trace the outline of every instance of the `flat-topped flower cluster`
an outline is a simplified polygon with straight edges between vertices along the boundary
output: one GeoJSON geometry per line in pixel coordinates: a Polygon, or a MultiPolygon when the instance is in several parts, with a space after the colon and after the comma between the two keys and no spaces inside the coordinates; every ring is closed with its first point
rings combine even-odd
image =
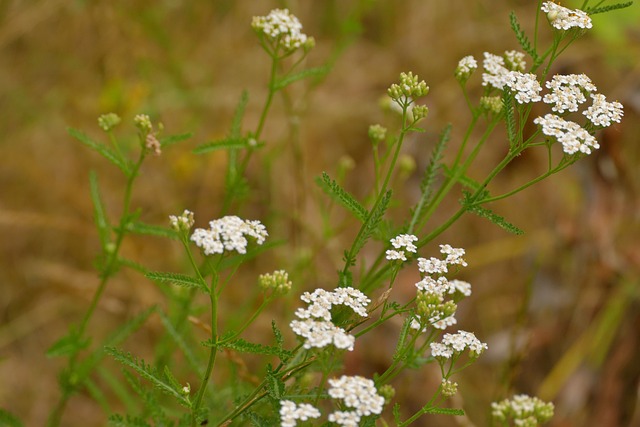
{"type": "MultiPolygon", "coordinates": [[[[482,84],[486,88],[486,95],[491,95],[492,92],[510,90],[518,104],[528,104],[542,101],[550,105],[553,112],[536,118],[533,122],[539,125],[541,133],[561,143],[563,151],[570,156],[577,153],[588,154],[600,147],[593,134],[595,130],[610,126],[614,123],[620,123],[624,114],[622,103],[607,101],[605,95],[597,93],[597,88],[586,74],[555,75],[543,85],[550,91],[542,96],[543,88],[534,73],[525,73],[526,68],[525,53],[510,50],[499,56],[485,51],[483,62],[482,84]],[[569,113],[578,113],[580,105],[587,103],[590,99],[592,104],[581,113],[588,120],[583,126],[565,118],[569,113]]],[[[585,12],[578,10],[570,10],[550,2],[545,2],[541,9],[547,13],[550,21],[555,28],[565,30],[575,27],[591,28],[591,20],[585,12]]],[[[477,63],[472,56],[466,56],[459,61],[454,75],[463,85],[477,67],[477,63]]],[[[483,96],[480,105],[486,111],[497,115],[501,110],[501,97],[483,96]]]]}
{"type": "Polygon", "coordinates": [[[333,324],[331,310],[335,306],[344,305],[350,308],[361,317],[368,317],[366,308],[371,300],[359,290],[349,287],[336,288],[332,293],[320,288],[311,293],[305,292],[300,299],[310,305],[306,309],[298,308],[295,314],[300,320],[293,320],[290,325],[295,334],[305,339],[303,348],[321,348],[331,344],[340,349],[354,350],[355,337],[349,334],[343,329],[333,324]]]}

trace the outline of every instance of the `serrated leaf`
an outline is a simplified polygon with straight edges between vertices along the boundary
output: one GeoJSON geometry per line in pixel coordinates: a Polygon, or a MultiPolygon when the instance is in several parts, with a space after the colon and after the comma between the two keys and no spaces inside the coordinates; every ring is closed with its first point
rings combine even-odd
{"type": "Polygon", "coordinates": [[[330,67],[326,66],[321,66],[323,67],[318,67],[306,69],[294,74],[290,75],[278,80],[274,85],[273,90],[280,90],[289,85],[297,81],[310,77],[321,77],[326,75],[330,71],[330,67]]]}
{"type": "Polygon", "coordinates": [[[92,170],[89,175],[90,191],[90,195],[93,205],[94,220],[98,233],[102,248],[106,247],[110,240],[110,226],[107,219],[106,214],[100,193],[99,188],[97,174],[92,170]]]}
{"type": "Polygon", "coordinates": [[[154,386],[164,393],[174,397],[180,404],[189,407],[190,404],[183,394],[181,388],[174,388],[170,382],[161,377],[155,369],[151,365],[146,364],[144,360],[139,360],[134,356],[129,353],[126,353],[113,347],[105,347],[105,352],[112,357],[118,362],[125,366],[130,368],[137,372],[140,376],[151,382],[154,386]]]}
{"type": "Polygon", "coordinates": [[[391,199],[392,191],[388,190],[383,196],[378,204],[373,208],[372,212],[368,215],[367,219],[363,225],[363,229],[354,243],[353,248],[354,248],[351,254],[354,258],[374,232],[378,226],[384,215],[391,199]]]}
{"type": "MultiPolygon", "coordinates": [[[[259,354],[266,355],[281,355],[282,350],[274,346],[270,346],[249,342],[241,338],[227,342],[215,342],[210,339],[201,343],[205,346],[211,347],[216,346],[220,348],[226,348],[243,353],[259,354]]],[[[283,351],[288,357],[292,354],[287,351],[283,351]]]]}
{"type": "MultiPolygon", "coordinates": [[[[237,137],[227,137],[222,139],[203,144],[197,147],[193,151],[193,153],[198,154],[202,154],[207,153],[212,151],[223,150],[228,150],[245,149],[250,148],[249,143],[247,138],[237,137]]],[[[255,148],[265,144],[256,144],[257,145],[250,147],[255,148]]]]}
{"type": "Polygon", "coordinates": [[[614,4],[601,7],[592,8],[588,8],[584,10],[587,14],[592,15],[598,14],[629,7],[633,5],[633,1],[628,1],[630,2],[620,3],[614,4]]]}
{"type": "Polygon", "coordinates": [[[15,427],[23,427],[23,423],[15,416],[11,413],[1,408],[0,409],[0,426],[15,427]]]}
{"type": "Polygon", "coordinates": [[[393,360],[395,361],[399,360],[401,356],[404,352],[402,351],[404,347],[406,341],[406,337],[407,337],[410,330],[411,322],[412,324],[413,315],[409,315],[404,321],[399,335],[398,340],[395,351],[393,356],[393,360]]]}
{"type": "Polygon", "coordinates": [[[507,135],[511,147],[515,146],[517,141],[516,142],[517,135],[514,102],[515,99],[513,93],[507,88],[504,89],[502,98],[503,108],[506,125],[507,135]]]}
{"type": "Polygon", "coordinates": [[[126,415],[126,417],[124,417],[119,414],[111,414],[108,419],[109,426],[118,427],[152,427],[144,419],[137,417],[131,417],[130,415],[126,415]]]}
{"type": "Polygon", "coordinates": [[[497,214],[490,210],[479,205],[475,205],[469,201],[469,193],[465,192],[465,198],[461,201],[468,211],[473,213],[479,216],[487,219],[507,231],[516,235],[521,235],[525,232],[509,222],[503,217],[497,214]]]}
{"type": "Polygon", "coordinates": [[[75,138],[88,147],[97,152],[118,167],[125,175],[129,176],[129,168],[124,159],[120,158],[117,154],[108,147],[106,145],[93,141],[90,137],[79,130],[69,127],[67,130],[70,135],[75,138]]]}
{"type": "Polygon", "coordinates": [[[241,134],[241,126],[244,115],[249,98],[247,90],[243,90],[238,104],[234,113],[234,116],[232,120],[230,132],[229,136],[232,138],[239,138],[241,134]]]}
{"type": "Polygon", "coordinates": [[[166,315],[159,309],[158,313],[161,319],[161,321],[167,332],[179,348],[180,348],[192,369],[201,377],[202,375],[200,365],[197,358],[193,352],[191,348],[185,341],[182,335],[180,335],[174,326],[166,315]]]}
{"type": "Polygon", "coordinates": [[[531,56],[534,62],[536,62],[538,58],[537,52],[535,50],[528,39],[528,38],[522,29],[517,19],[516,13],[512,11],[510,14],[510,23],[511,27],[515,34],[516,38],[518,42],[522,48],[522,50],[531,56]]]}
{"type": "Polygon", "coordinates": [[[280,400],[283,396],[285,388],[285,384],[278,376],[273,374],[270,366],[267,367],[266,382],[266,390],[268,395],[272,398],[276,400],[280,400]]]}
{"type": "MultiPolygon", "coordinates": [[[[481,189],[481,184],[473,179],[465,175],[457,175],[457,181],[466,188],[467,188],[475,192],[481,189]]],[[[444,175],[450,178],[456,175],[457,168],[452,170],[445,165],[442,165],[444,175]]]]}
{"type": "Polygon", "coordinates": [[[174,230],[169,228],[145,223],[137,221],[135,222],[129,222],[127,225],[127,231],[138,234],[149,235],[168,238],[175,240],[179,240],[179,234],[174,230]]]}
{"type": "Polygon", "coordinates": [[[335,180],[331,179],[327,173],[323,172],[321,176],[321,180],[318,180],[317,183],[332,199],[347,209],[358,219],[362,222],[366,220],[368,212],[353,196],[339,185],[335,180]]]}
{"type": "Polygon", "coordinates": [[[150,272],[145,275],[145,277],[156,282],[173,284],[190,288],[196,288],[201,290],[205,292],[209,292],[208,291],[206,284],[198,279],[187,275],[177,273],[163,272],[150,272]]]}
{"type": "Polygon", "coordinates": [[[135,393],[142,399],[145,408],[153,417],[156,422],[156,425],[161,425],[162,423],[157,421],[166,421],[166,416],[156,398],[155,394],[144,388],[140,380],[127,370],[122,370],[126,380],[135,393]]]}
{"type": "Polygon", "coordinates": [[[272,330],[279,350],[282,351],[284,346],[284,339],[282,333],[276,325],[275,321],[272,321],[272,330]]]}
{"type": "Polygon", "coordinates": [[[48,349],[46,353],[47,357],[55,357],[68,356],[74,354],[87,347],[90,342],[89,338],[82,339],[78,334],[76,330],[71,330],[69,333],[58,340],[48,349]]]}
{"type": "Polygon", "coordinates": [[[400,425],[401,423],[400,412],[400,406],[397,402],[393,407],[392,413],[393,411],[394,420],[397,425],[400,425]]]}
{"type": "Polygon", "coordinates": [[[139,263],[129,259],[128,258],[118,257],[118,262],[120,265],[128,267],[136,271],[137,271],[143,275],[147,274],[149,271],[146,267],[139,263]]]}
{"type": "Polygon", "coordinates": [[[427,414],[438,414],[445,415],[460,416],[464,416],[465,412],[461,409],[449,408],[439,408],[435,407],[437,408],[423,408],[424,413],[427,414]]]}
{"type": "Polygon", "coordinates": [[[184,141],[192,137],[194,135],[191,133],[182,133],[184,134],[179,134],[162,137],[161,137],[159,141],[162,148],[184,141]]]}

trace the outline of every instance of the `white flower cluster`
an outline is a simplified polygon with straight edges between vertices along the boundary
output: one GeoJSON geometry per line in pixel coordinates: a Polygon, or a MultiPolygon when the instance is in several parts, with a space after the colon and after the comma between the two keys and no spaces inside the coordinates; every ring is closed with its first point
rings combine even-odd
{"type": "Polygon", "coordinates": [[[620,123],[623,115],[623,105],[618,102],[607,102],[605,96],[601,94],[592,94],[591,97],[593,101],[592,105],[586,110],[583,113],[595,126],[607,127],[611,125],[611,122],[615,122],[620,123]]]}
{"type": "Polygon", "coordinates": [[[529,396],[524,394],[514,396],[512,399],[506,399],[500,402],[491,403],[493,420],[505,422],[509,419],[513,419],[516,426],[531,427],[536,427],[552,418],[554,413],[554,407],[553,403],[546,403],[538,398],[529,396]]]}
{"type": "MultiPolygon", "coordinates": [[[[427,324],[442,330],[457,323],[454,315],[456,306],[453,300],[445,301],[446,297],[454,297],[456,293],[465,297],[471,295],[471,284],[460,280],[449,280],[444,276],[448,271],[450,265],[460,265],[466,268],[467,264],[463,257],[466,252],[461,248],[454,248],[449,244],[440,245],[440,252],[447,257],[443,259],[432,257],[428,259],[424,258],[418,258],[418,269],[425,276],[415,284],[420,293],[418,297],[418,308],[421,313],[425,314],[428,319],[427,324]]],[[[416,314],[412,320],[411,327],[417,330],[421,329],[421,316],[416,314]]],[[[423,332],[427,329],[422,327],[423,332]]]]}
{"type": "Polygon", "coordinates": [[[295,427],[297,424],[296,420],[305,421],[312,418],[318,418],[321,414],[319,410],[312,405],[304,403],[297,405],[292,401],[286,400],[280,401],[281,407],[280,411],[281,423],[281,427],[295,427]]]}
{"type": "Polygon", "coordinates": [[[251,26],[256,32],[265,36],[277,46],[282,46],[286,52],[290,52],[304,45],[307,41],[307,36],[301,32],[302,26],[297,17],[292,14],[286,9],[274,9],[266,16],[259,16],[253,17],[251,26]]]}
{"type": "Polygon", "coordinates": [[[550,81],[547,81],[545,85],[551,92],[543,97],[543,102],[550,104],[554,104],[552,110],[558,113],[564,113],[565,111],[574,112],[578,111],[578,106],[586,101],[585,92],[591,93],[597,91],[597,88],[585,74],[576,75],[575,73],[568,75],[554,75],[550,81]]]}
{"type": "Polygon", "coordinates": [[[542,88],[535,74],[529,73],[524,73],[517,71],[511,71],[506,74],[504,84],[514,92],[516,101],[521,104],[525,104],[539,101],[542,99],[540,95],[542,88]]]}
{"type": "Polygon", "coordinates": [[[459,355],[467,349],[471,352],[470,355],[472,358],[476,358],[488,348],[487,344],[480,342],[472,332],[458,331],[458,334],[444,334],[443,338],[441,343],[432,343],[430,344],[432,355],[435,357],[450,359],[455,355],[459,355]]]}
{"type": "Polygon", "coordinates": [[[568,30],[575,27],[584,29],[588,29],[592,28],[592,22],[588,14],[581,10],[577,9],[572,10],[559,5],[553,2],[544,2],[542,5],[541,10],[546,13],[551,25],[558,30],[568,30]]]}
{"type": "Polygon", "coordinates": [[[391,239],[390,242],[395,249],[386,251],[386,260],[397,260],[406,261],[407,259],[405,251],[416,253],[417,247],[412,243],[418,241],[418,238],[414,235],[405,234],[401,234],[391,239]]]}
{"type": "Polygon", "coordinates": [[[299,308],[295,314],[300,320],[295,320],[291,322],[290,326],[295,333],[305,339],[304,348],[321,348],[331,344],[338,348],[352,351],[354,347],[355,337],[349,334],[343,329],[331,323],[331,307],[338,305],[344,305],[349,307],[356,313],[362,317],[367,317],[366,307],[370,303],[370,299],[360,291],[350,287],[338,288],[331,292],[321,289],[316,289],[313,293],[305,292],[300,299],[310,305],[305,309],[299,308]]]}
{"type": "Polygon", "coordinates": [[[478,67],[477,62],[473,56],[469,55],[462,58],[458,63],[458,65],[455,71],[455,75],[458,80],[462,81],[466,81],[469,77],[478,67]]]}
{"type": "Polygon", "coordinates": [[[329,421],[343,426],[358,427],[361,417],[375,414],[379,414],[382,412],[385,399],[377,393],[374,381],[360,376],[343,376],[337,379],[329,379],[330,388],[328,393],[332,399],[341,399],[346,407],[354,409],[353,411],[336,411],[329,415],[329,421]]]}
{"type": "Polygon", "coordinates": [[[484,54],[483,67],[485,71],[482,75],[482,86],[491,86],[497,89],[502,90],[507,87],[514,92],[516,101],[521,104],[536,102],[541,100],[540,94],[542,88],[535,75],[530,73],[522,73],[526,68],[526,64],[523,52],[513,51],[506,51],[503,57],[486,52],[484,54]]]}
{"type": "Polygon", "coordinates": [[[597,149],[600,147],[596,139],[577,123],[569,121],[552,114],[547,114],[543,117],[537,117],[533,122],[541,126],[543,134],[554,137],[562,144],[564,152],[571,155],[578,152],[590,154],[592,149],[597,149]]]}
{"type": "Polygon", "coordinates": [[[225,251],[236,251],[241,254],[245,254],[248,242],[245,236],[249,236],[255,239],[257,244],[261,245],[265,240],[268,235],[266,228],[260,221],[244,220],[236,216],[226,216],[209,222],[210,229],[196,229],[191,236],[191,240],[199,247],[203,249],[205,255],[221,254],[225,251]]]}

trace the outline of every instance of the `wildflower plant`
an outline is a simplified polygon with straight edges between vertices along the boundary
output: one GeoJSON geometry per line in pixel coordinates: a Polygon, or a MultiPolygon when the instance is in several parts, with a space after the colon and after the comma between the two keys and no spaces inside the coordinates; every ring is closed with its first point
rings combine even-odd
{"type": "MultiPolygon", "coordinates": [[[[517,235],[523,231],[488,208],[487,204],[513,195],[562,170],[599,148],[595,132],[622,120],[623,106],[598,93],[594,83],[585,75],[548,76],[556,59],[584,31],[592,27],[590,15],[617,8],[589,8],[570,10],[550,2],[539,2],[533,42],[523,31],[513,13],[510,24],[523,51],[510,50],[501,55],[486,52],[482,61],[465,55],[453,72],[472,114],[466,133],[448,165],[443,162],[452,125],[443,130],[420,182],[420,196],[400,225],[384,218],[393,200],[393,177],[400,168],[400,153],[409,135],[422,133],[428,110],[423,103],[430,89],[416,73],[403,71],[386,92],[391,106],[400,112],[396,133],[378,124],[369,127],[375,176],[369,194],[361,202],[326,172],[316,181],[331,201],[351,213],[359,225],[351,244],[344,250],[343,263],[334,281],[309,291],[284,269],[258,275],[253,310],[245,319],[222,319],[221,314],[228,287],[241,285],[236,274],[246,262],[270,248],[275,237],[255,215],[238,216],[249,185],[244,177],[250,159],[269,143],[261,140],[273,97],[285,87],[305,78],[327,74],[328,67],[296,71],[313,46],[315,41],[303,33],[300,21],[286,9],[253,18],[251,25],[262,48],[272,60],[266,96],[256,128],[243,132],[242,119],[249,95],[243,93],[227,137],[198,146],[197,155],[224,149],[228,160],[220,212],[203,228],[195,226],[205,214],[167,212],[167,224],[155,225],[142,222],[143,213],[131,207],[133,186],[149,153],[160,155],[165,147],[188,138],[189,134],[162,137],[162,127],[145,115],[135,116],[139,155],[132,161],[115,134],[121,120],[114,113],[101,116],[97,124],[107,133],[111,145],[99,143],[76,129],[69,133],[122,170],[126,180],[120,219],[109,220],[101,197],[96,173],[90,175],[91,198],[102,251],[97,262],[100,284],[83,319],[51,348],[48,355],[67,357],[67,365],[60,376],[61,397],[51,414],[49,425],[59,426],[68,400],[81,390],[88,390],[97,401],[104,398],[93,378],[106,355],[123,365],[128,390],[120,390],[128,409],[142,407],[133,414],[109,414],[112,426],[171,425],[183,426],[244,424],[294,426],[299,422],[351,426],[394,422],[398,426],[408,426],[426,414],[462,415],[464,410],[448,406],[447,399],[457,393],[458,385],[453,378],[489,350],[487,344],[470,331],[451,332],[457,309],[471,293],[471,284],[454,277],[467,265],[464,249],[440,242],[441,235],[467,213],[472,212],[517,235]],[[176,315],[154,306],[136,316],[100,343],[91,343],[88,326],[110,280],[124,267],[132,267],[157,284],[174,304],[176,315]],[[131,233],[150,234],[173,240],[182,247],[189,272],[152,271],[120,254],[123,240],[131,233]],[[382,324],[392,325],[392,319],[400,319],[403,326],[396,328],[395,349],[385,369],[367,378],[344,370],[342,360],[346,352],[358,351],[359,337],[376,332],[382,324]],[[394,401],[394,381],[408,370],[419,369],[428,364],[439,367],[441,377],[421,408],[411,412],[394,401]],[[543,150],[548,157],[548,171],[501,194],[491,194],[490,183],[525,150],[543,150]],[[158,346],[156,360],[151,364],[126,351],[126,339],[153,315],[158,316],[169,338],[158,346]],[[288,294],[299,295],[302,302],[283,324],[271,323],[272,335],[256,343],[242,337],[272,303],[288,294]],[[475,181],[467,173],[494,131],[501,126],[506,130],[505,155],[484,178],[475,181]],[[415,295],[409,302],[397,303],[394,288],[400,270],[412,267],[420,278],[415,284],[415,295]],[[439,225],[432,219],[441,202],[455,190],[462,206],[439,225]],[[247,369],[243,357],[249,355],[261,358],[260,376],[236,373],[247,369]],[[235,376],[225,376],[218,360],[223,352],[234,368],[235,376]],[[377,255],[371,260],[360,253],[371,240],[378,241],[377,255]],[[550,47],[539,46],[538,32],[546,30],[554,33],[550,47]],[[174,373],[176,348],[190,373],[174,373]],[[551,110],[542,116],[531,118],[534,103],[551,110]],[[466,90],[471,84],[483,89],[482,95],[473,99],[466,90]],[[196,339],[191,324],[207,332],[207,340],[196,339]],[[539,125],[533,133],[524,132],[528,123],[539,125]],[[439,255],[429,252],[432,243],[439,243],[439,255]],[[477,141],[473,141],[476,128],[485,129],[477,141]],[[209,321],[193,320],[195,315],[205,315],[209,321]],[[205,299],[207,308],[198,307],[197,302],[205,299]]],[[[515,417],[519,426],[550,419],[553,407],[531,398],[517,397],[492,406],[493,417],[501,421],[515,417]]]]}

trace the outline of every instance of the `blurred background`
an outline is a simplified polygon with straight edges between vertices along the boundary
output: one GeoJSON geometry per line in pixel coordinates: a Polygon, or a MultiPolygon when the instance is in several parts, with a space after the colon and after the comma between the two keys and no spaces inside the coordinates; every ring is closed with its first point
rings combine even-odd
{"type": "MultiPolygon", "coordinates": [[[[332,65],[326,79],[296,83],[276,99],[263,134],[267,147],[253,158],[247,174],[253,194],[237,213],[241,217],[263,220],[273,238],[287,242],[241,271],[226,297],[224,312],[232,313],[254,291],[257,275],[280,267],[291,271],[295,290],[247,334],[257,336],[270,330],[271,316],[285,330],[303,290],[334,287],[343,252],[351,242],[353,225],[336,206],[331,217],[340,232],[328,235],[318,207],[328,202],[313,181],[323,171],[344,178],[344,186],[362,198],[372,188],[372,157],[366,129],[373,123],[388,125],[397,119],[381,110],[378,102],[401,71],[414,71],[432,88],[424,102],[431,108],[424,132],[405,141],[406,173],[396,176],[392,188],[401,201],[388,216],[402,222],[418,195],[419,180],[439,133],[448,122],[454,125],[447,157],[449,161],[470,119],[453,72],[460,57],[519,48],[509,27],[509,11],[515,10],[524,29],[532,35],[536,2],[522,0],[378,1],[159,1],[1,0],[0,11],[0,406],[19,416],[27,426],[43,425],[58,396],[57,375],[65,360],[46,358],[45,350],[83,315],[98,282],[92,263],[99,250],[88,186],[89,170],[97,171],[107,210],[116,219],[125,182],[119,171],[68,135],[67,127],[76,127],[104,141],[95,119],[101,114],[114,111],[124,119],[117,131],[134,146],[134,114],[145,113],[164,124],[167,134],[193,132],[190,140],[146,161],[132,200],[146,222],[165,226],[168,216],[191,208],[200,227],[216,216],[220,209],[226,157],[221,151],[198,157],[190,152],[196,145],[225,136],[241,91],[250,92],[244,130],[254,129],[265,98],[269,63],[250,27],[251,17],[287,6],[317,41],[304,66],[332,65]]],[[[491,208],[527,232],[515,237],[480,218],[467,214],[433,244],[421,250],[421,256],[436,256],[438,242],[466,248],[469,266],[458,277],[473,284],[473,295],[459,305],[458,326],[489,343],[489,351],[456,379],[461,390],[449,406],[466,409],[468,417],[425,416],[416,426],[489,425],[489,403],[520,392],[555,402],[556,414],[551,426],[638,426],[640,359],[640,237],[638,193],[640,189],[640,5],[592,18],[595,26],[566,51],[551,72],[587,73],[602,93],[625,104],[624,122],[596,135],[603,148],[565,171],[491,208]]],[[[164,301],[155,285],[137,273],[123,270],[110,285],[89,328],[97,340],[134,313],[164,301]]],[[[346,360],[345,372],[370,376],[387,368],[401,321],[374,337],[364,337],[346,360]]],[[[185,264],[178,244],[151,237],[125,238],[124,255],[155,270],[180,271],[185,264]]],[[[406,415],[418,409],[440,381],[439,369],[432,367],[398,377],[395,386],[406,415]]],[[[512,189],[545,170],[546,156],[533,150],[515,161],[490,187],[494,195],[512,189]]],[[[80,393],[69,402],[63,426],[102,426],[107,416],[89,396],[80,393]]],[[[480,180],[507,151],[502,129],[480,156],[469,175],[480,180]]],[[[125,348],[142,356],[163,333],[159,319],[154,316],[125,348]]],[[[415,291],[416,276],[409,267],[394,287],[395,299],[408,300],[415,291]]],[[[456,188],[422,234],[454,213],[460,194],[456,188]]],[[[362,257],[374,257],[383,247],[374,243],[367,246],[362,257]]],[[[539,38],[547,43],[553,34],[543,20],[539,38]]],[[[472,97],[481,94],[478,74],[470,82],[472,97]]]]}

